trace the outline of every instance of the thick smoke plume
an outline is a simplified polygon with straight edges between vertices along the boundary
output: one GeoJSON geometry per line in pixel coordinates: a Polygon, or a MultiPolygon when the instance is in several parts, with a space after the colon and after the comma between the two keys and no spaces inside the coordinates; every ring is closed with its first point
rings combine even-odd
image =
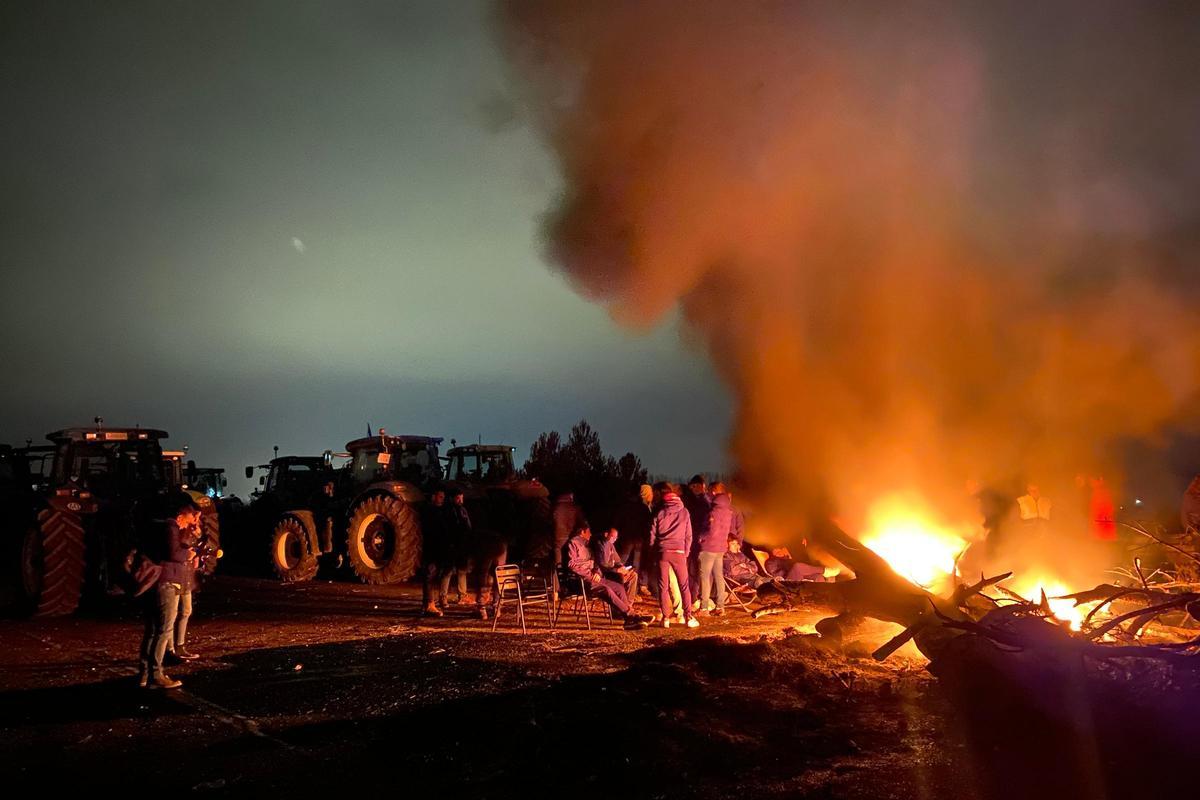
{"type": "Polygon", "coordinates": [[[560,161],[565,196],[548,217],[548,255],[580,291],[629,325],[650,326],[676,307],[712,357],[738,403],[731,454],[753,495],[777,510],[822,500],[850,522],[883,494],[911,491],[951,520],[971,518],[965,482],[1038,482],[1046,493],[1065,492],[1077,473],[1114,472],[1105,446],[1123,438],[1150,438],[1193,419],[1200,358],[1195,283],[1200,191],[1200,23],[1188,4],[1027,3],[581,2],[518,0],[500,7],[502,34],[534,117],[560,161]]]}

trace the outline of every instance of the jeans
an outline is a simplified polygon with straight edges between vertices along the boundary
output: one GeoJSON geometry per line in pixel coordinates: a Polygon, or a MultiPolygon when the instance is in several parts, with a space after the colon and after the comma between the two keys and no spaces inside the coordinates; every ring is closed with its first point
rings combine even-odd
{"type": "Polygon", "coordinates": [[[178,614],[172,632],[172,637],[168,644],[168,650],[173,653],[179,650],[186,650],[186,639],[188,624],[192,611],[193,604],[192,599],[192,590],[188,589],[181,592],[178,614]]]}
{"type": "Polygon", "coordinates": [[[688,580],[688,570],[686,553],[667,551],[659,553],[659,588],[660,606],[665,620],[670,617],[673,611],[671,602],[670,581],[672,572],[677,579],[685,616],[690,616],[692,601],[690,586],[688,580]]]}
{"type": "Polygon", "coordinates": [[[715,605],[718,610],[724,610],[726,595],[726,588],[724,580],[723,560],[724,552],[700,552],[699,557],[700,588],[702,608],[707,608],[712,599],[714,585],[715,583],[715,605]]]}
{"type": "Polygon", "coordinates": [[[152,678],[162,674],[162,662],[173,635],[181,598],[184,593],[180,584],[167,582],[158,584],[156,591],[147,592],[144,609],[145,628],[140,649],[140,668],[152,678]]]}
{"type": "Polygon", "coordinates": [[[624,586],[621,582],[607,578],[602,578],[598,584],[588,582],[587,587],[590,596],[598,597],[606,600],[622,616],[628,616],[632,608],[624,586]]]}

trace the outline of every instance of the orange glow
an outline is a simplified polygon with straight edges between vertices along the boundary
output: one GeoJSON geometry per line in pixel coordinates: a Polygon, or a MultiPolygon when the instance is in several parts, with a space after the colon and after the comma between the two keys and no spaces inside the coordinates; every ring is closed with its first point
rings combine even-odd
{"type": "Polygon", "coordinates": [[[1007,587],[1034,604],[1040,604],[1043,590],[1046,596],[1049,607],[1054,618],[1069,625],[1072,630],[1080,630],[1088,609],[1083,606],[1076,606],[1073,600],[1065,599],[1054,599],[1071,592],[1062,582],[1052,578],[1042,577],[1018,577],[1007,587]]]}
{"type": "Polygon", "coordinates": [[[867,527],[860,537],[860,541],[887,561],[896,572],[921,587],[935,591],[948,587],[955,573],[957,559],[969,544],[968,540],[948,528],[933,521],[932,516],[917,502],[896,494],[883,499],[872,506],[868,513],[867,527]]]}

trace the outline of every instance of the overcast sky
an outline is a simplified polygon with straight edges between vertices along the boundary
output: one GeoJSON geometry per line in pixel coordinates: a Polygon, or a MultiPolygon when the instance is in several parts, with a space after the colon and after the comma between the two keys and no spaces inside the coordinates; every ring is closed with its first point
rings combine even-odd
{"type": "Polygon", "coordinates": [[[509,104],[504,64],[492,38],[486,2],[179,3],[6,3],[0,13],[0,361],[4,367],[0,439],[15,444],[102,415],[109,424],[163,427],[199,461],[236,471],[272,453],[319,453],[375,428],[514,444],[522,460],[537,433],[587,417],[599,430],[607,450],[638,452],[652,471],[675,474],[722,468],[730,403],[703,357],[681,345],[673,324],[640,336],[618,329],[601,310],[580,298],[540,258],[539,217],[552,203],[559,186],[552,159],[509,104]]]}

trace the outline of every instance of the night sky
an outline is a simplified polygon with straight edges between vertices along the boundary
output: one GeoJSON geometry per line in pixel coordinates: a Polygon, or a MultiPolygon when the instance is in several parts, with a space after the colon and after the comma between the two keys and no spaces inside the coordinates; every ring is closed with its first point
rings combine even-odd
{"type": "Polygon", "coordinates": [[[229,468],[233,488],[245,491],[240,468],[282,453],[316,453],[376,429],[514,444],[522,461],[537,433],[589,418],[610,451],[636,450],[652,471],[675,475],[722,468],[730,402],[702,355],[680,343],[675,321],[641,335],[622,330],[543,264],[540,218],[561,188],[552,158],[516,109],[486,2],[182,3],[7,3],[0,13],[0,315],[4,389],[0,403],[0,442],[19,443],[102,415],[108,424],[162,427],[200,463],[229,468]]]}

